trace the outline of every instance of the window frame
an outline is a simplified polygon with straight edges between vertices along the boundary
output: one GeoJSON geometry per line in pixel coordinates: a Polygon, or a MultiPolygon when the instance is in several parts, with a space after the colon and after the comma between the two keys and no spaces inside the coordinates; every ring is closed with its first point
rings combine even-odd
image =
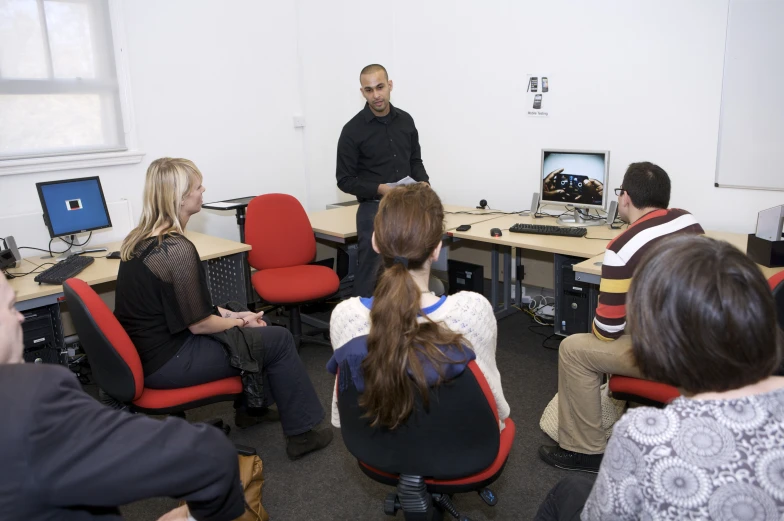
{"type": "MultiPolygon", "coordinates": [[[[122,135],[125,143],[124,150],[110,150],[103,152],[84,153],[77,151],[65,153],[56,153],[37,157],[0,159],[0,176],[64,170],[90,168],[140,163],[146,153],[139,149],[133,112],[125,30],[121,15],[122,7],[121,0],[107,0],[112,38],[112,44],[116,69],[122,135]]],[[[29,80],[43,87],[37,80],[29,80]]],[[[21,85],[26,80],[19,80],[21,85]]]]}

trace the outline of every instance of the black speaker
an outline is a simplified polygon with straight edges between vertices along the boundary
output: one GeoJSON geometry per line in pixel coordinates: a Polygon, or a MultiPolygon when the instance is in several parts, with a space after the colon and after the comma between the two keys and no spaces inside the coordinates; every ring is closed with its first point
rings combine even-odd
{"type": "Polygon", "coordinates": [[[450,259],[447,262],[448,266],[449,294],[453,294],[462,291],[471,291],[483,294],[484,286],[483,266],[450,259]]]}

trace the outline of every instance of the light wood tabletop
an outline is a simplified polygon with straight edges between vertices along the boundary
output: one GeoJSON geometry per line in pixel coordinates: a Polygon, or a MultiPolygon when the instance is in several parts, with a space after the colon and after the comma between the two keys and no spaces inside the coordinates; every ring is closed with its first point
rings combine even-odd
{"type": "Polygon", "coordinates": [[[555,217],[533,218],[529,216],[510,215],[476,223],[470,230],[465,232],[451,231],[453,237],[494,244],[504,245],[528,250],[539,251],[586,258],[594,256],[604,251],[609,241],[620,234],[622,230],[609,229],[606,225],[588,227],[587,237],[569,237],[546,235],[540,235],[510,232],[509,228],[516,223],[547,225],[558,225],[555,217]],[[502,232],[502,237],[491,237],[490,232],[491,228],[500,228],[502,232]]]}
{"type": "MultiPolygon", "coordinates": [[[[308,213],[309,220],[314,231],[319,237],[344,242],[346,239],[356,237],[356,215],[358,204],[345,207],[318,211],[308,213]]],[[[448,231],[464,224],[472,224],[498,217],[498,215],[489,210],[483,210],[464,206],[445,204],[445,229],[448,231]],[[454,213],[456,212],[468,212],[466,213],[454,213]]]]}
{"type": "MultiPolygon", "coordinates": [[[[194,243],[202,261],[230,255],[251,250],[249,245],[196,232],[186,231],[185,236],[194,243]]],[[[121,241],[99,246],[106,247],[108,251],[85,254],[96,258],[95,262],[79,273],[78,277],[91,285],[95,285],[116,280],[120,261],[115,259],[107,259],[106,255],[110,252],[119,250],[121,241]]],[[[17,296],[17,303],[32,299],[62,293],[63,289],[61,285],[40,284],[34,281],[35,273],[13,279],[9,281],[17,296]]],[[[38,266],[50,261],[50,259],[42,259],[40,255],[24,259],[21,266],[12,270],[12,272],[21,273],[29,272],[38,266]]]]}
{"type": "MultiPolygon", "coordinates": [[[[745,253],[747,248],[748,235],[744,234],[730,232],[716,231],[706,231],[705,235],[712,238],[728,242],[745,253]]],[[[602,253],[573,266],[574,271],[591,275],[601,276],[601,269],[604,256],[604,251],[602,253]]],[[[758,265],[766,278],[769,278],[780,271],[784,271],[784,267],[777,267],[771,268],[760,265],[758,265]]]]}

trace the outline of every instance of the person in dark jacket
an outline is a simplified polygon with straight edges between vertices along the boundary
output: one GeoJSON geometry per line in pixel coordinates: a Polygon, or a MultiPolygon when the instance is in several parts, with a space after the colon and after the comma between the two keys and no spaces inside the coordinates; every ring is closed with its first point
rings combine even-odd
{"type": "Polygon", "coordinates": [[[167,515],[166,519],[184,519],[184,513],[197,520],[230,521],[244,513],[243,489],[240,482],[236,450],[221,431],[205,424],[192,425],[179,418],[155,419],[105,407],[82,391],[73,373],[59,365],[23,363],[22,316],[15,308],[15,295],[4,276],[0,275],[0,427],[0,518],[11,520],[99,520],[121,519],[117,506],[152,497],[172,497],[187,501],[187,512],[180,508],[167,515]]]}
{"type": "Polygon", "coordinates": [[[284,327],[266,327],[261,313],[231,311],[221,307],[214,307],[198,253],[184,231],[190,217],[201,210],[203,192],[202,175],[194,163],[186,159],[162,158],[152,162],[147,172],[142,213],[139,225],[125,238],[121,250],[121,261],[117,278],[115,314],[136,347],[142,363],[146,387],[157,389],[173,389],[201,384],[240,374],[247,369],[246,362],[239,367],[234,356],[240,347],[246,347],[253,359],[256,371],[262,373],[265,399],[260,404],[256,402],[258,389],[246,390],[246,403],[238,406],[235,417],[236,426],[243,428],[264,421],[280,420],[287,439],[286,452],[291,459],[297,459],[310,452],[326,447],[332,440],[332,429],[313,430],[324,419],[324,410],[296,350],[292,335],[284,327]],[[277,403],[277,411],[266,406],[277,403]]]}

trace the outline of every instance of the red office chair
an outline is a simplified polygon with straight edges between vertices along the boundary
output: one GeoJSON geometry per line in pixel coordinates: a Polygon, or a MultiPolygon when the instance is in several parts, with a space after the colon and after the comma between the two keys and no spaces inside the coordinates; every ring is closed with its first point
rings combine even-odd
{"type": "MultiPolygon", "coordinates": [[[[658,407],[662,407],[680,395],[680,393],[676,388],[669,385],[652,381],[624,376],[612,375],[609,382],[609,387],[614,398],[658,407]]],[[[784,271],[781,271],[768,279],[776,303],[778,322],[779,326],[784,330],[784,271]]],[[[775,373],[780,375],[784,374],[784,366],[775,373]]]]}
{"type": "Polygon", "coordinates": [[[111,397],[135,411],[153,414],[170,414],[221,401],[233,400],[242,394],[241,377],[232,377],[190,387],[170,390],[162,390],[145,388],[141,362],[136,348],[112,312],[90,286],[80,279],[70,278],[62,285],[80,342],[86,353],[98,386],[111,397]]]}
{"type": "Polygon", "coordinates": [[[670,385],[649,380],[617,375],[611,375],[609,382],[609,387],[614,399],[625,400],[656,407],[662,407],[679,396],[680,392],[674,387],[670,385]]]}
{"type": "Polygon", "coordinates": [[[461,517],[450,500],[451,494],[476,490],[486,503],[492,506],[498,501],[493,492],[485,488],[499,477],[507,461],[515,433],[515,425],[511,418],[505,419],[505,429],[499,432],[499,420],[494,398],[487,382],[475,362],[471,361],[464,372],[456,378],[430,390],[429,411],[425,412],[421,397],[417,398],[414,411],[405,424],[393,430],[371,426],[358,402],[360,394],[353,383],[349,366],[345,364],[339,368],[349,374],[338,374],[338,381],[347,382],[346,389],[337,393],[343,440],[350,453],[357,458],[360,469],[373,480],[397,487],[397,493],[388,494],[384,507],[385,513],[393,516],[402,509],[407,520],[442,520],[445,511],[461,520],[471,521],[466,517],[461,517]]]}
{"type": "Polygon", "coordinates": [[[338,276],[332,269],[322,266],[308,264],[315,259],[316,249],[315,236],[306,213],[296,198],[285,194],[266,194],[255,198],[248,204],[245,227],[245,241],[253,247],[248,256],[249,264],[258,271],[250,277],[254,288],[264,301],[274,305],[283,305],[289,312],[290,329],[298,348],[302,340],[330,346],[329,341],[302,334],[302,322],[320,328],[322,333],[328,332],[328,323],[300,315],[299,305],[323,299],[337,292],[340,282],[338,276]]]}

